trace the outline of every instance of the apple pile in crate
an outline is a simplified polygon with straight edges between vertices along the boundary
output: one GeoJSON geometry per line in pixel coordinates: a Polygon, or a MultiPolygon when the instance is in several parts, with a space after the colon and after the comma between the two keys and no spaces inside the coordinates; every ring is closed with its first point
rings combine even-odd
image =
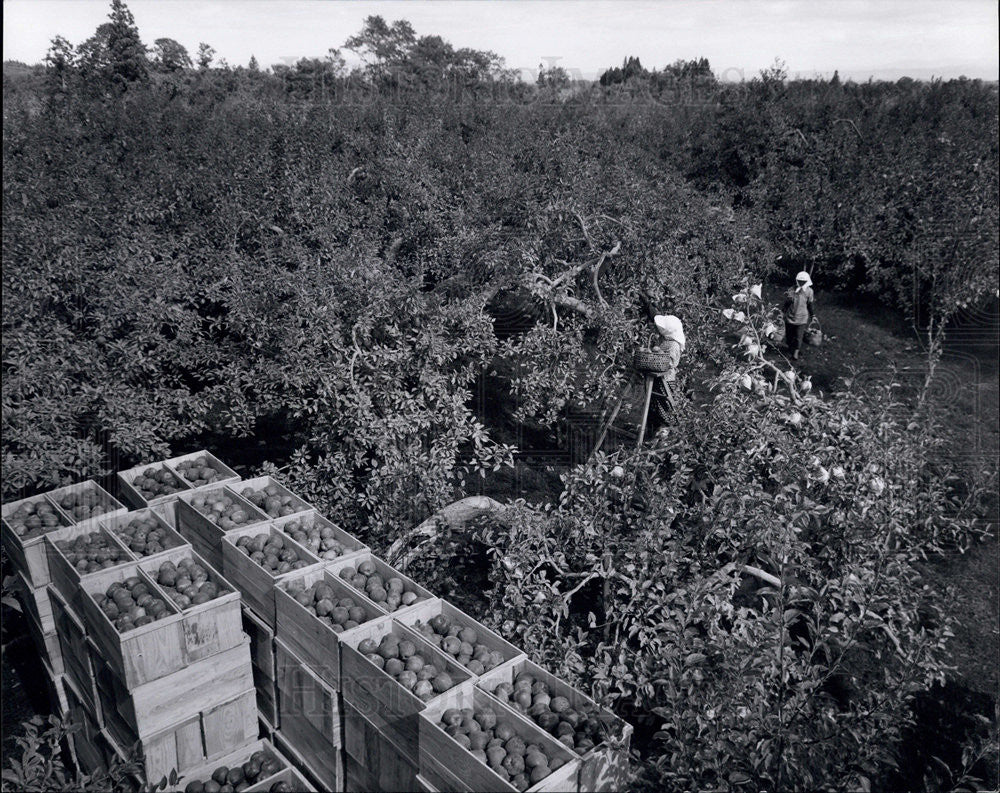
{"type": "Polygon", "coordinates": [[[297,551],[292,548],[286,548],[280,534],[276,532],[272,534],[262,533],[252,537],[248,536],[240,537],[236,542],[236,547],[240,549],[256,563],[276,575],[281,575],[295,569],[300,569],[311,564],[310,560],[300,560],[297,551]]]}
{"type": "Polygon", "coordinates": [[[177,563],[166,561],[159,567],[156,580],[159,585],[181,611],[191,606],[208,602],[227,592],[220,590],[219,585],[209,579],[208,571],[190,558],[184,558],[177,563]]]}
{"type": "Polygon", "coordinates": [[[154,515],[148,513],[143,516],[136,517],[120,528],[115,528],[114,532],[121,542],[140,558],[155,555],[172,546],[168,538],[168,533],[157,521],[154,515]]]}
{"type": "Polygon", "coordinates": [[[394,678],[406,689],[425,702],[454,687],[455,683],[449,674],[424,658],[418,651],[413,642],[398,637],[390,633],[385,635],[377,645],[373,639],[364,639],[358,645],[358,651],[366,658],[394,678]]]}
{"type": "Polygon", "coordinates": [[[132,485],[146,501],[150,501],[160,496],[176,493],[186,489],[177,477],[164,466],[147,468],[132,481],[132,485]]]}
{"type": "Polygon", "coordinates": [[[91,533],[82,535],[71,540],[57,540],[55,544],[79,573],[88,574],[123,563],[129,559],[126,551],[114,544],[108,535],[100,531],[96,531],[91,533]]]}
{"type": "Polygon", "coordinates": [[[119,633],[126,633],[136,628],[173,615],[165,601],[151,593],[148,586],[138,577],[130,577],[122,583],[116,582],[110,585],[104,597],[98,604],[107,617],[112,621],[119,633]]]}
{"type": "MultiPolygon", "coordinates": [[[[219,793],[224,790],[231,791],[242,790],[258,781],[273,776],[283,769],[283,764],[276,758],[263,751],[257,751],[244,764],[230,768],[224,765],[217,767],[212,773],[210,779],[206,780],[195,779],[188,782],[184,793],[219,793]]],[[[268,789],[276,792],[292,789],[286,782],[277,782],[268,789]]]]}
{"type": "Polygon", "coordinates": [[[469,708],[449,708],[443,712],[440,727],[481,762],[508,779],[513,786],[523,791],[536,784],[565,764],[565,760],[548,752],[545,747],[535,743],[528,743],[507,724],[498,723],[495,711],[490,708],[473,709],[469,708]]]}
{"type": "Polygon", "coordinates": [[[251,516],[229,496],[220,490],[210,494],[197,493],[193,496],[190,503],[192,507],[221,529],[225,531],[239,528],[251,522],[251,516]]]}
{"type": "Polygon", "coordinates": [[[558,739],[562,744],[582,755],[602,742],[605,736],[598,708],[590,706],[575,710],[567,697],[551,694],[548,684],[526,672],[516,674],[513,684],[502,682],[491,691],[498,699],[531,718],[535,723],[558,739]]]}
{"type": "Polygon", "coordinates": [[[46,501],[40,500],[36,502],[26,502],[20,505],[15,512],[5,519],[11,528],[18,537],[27,539],[48,530],[59,527],[62,523],[53,506],[46,501]]]}
{"type": "Polygon", "coordinates": [[[223,477],[223,473],[213,468],[207,457],[202,456],[193,460],[184,461],[175,465],[176,470],[187,482],[196,487],[207,485],[223,477]]]}
{"type": "Polygon", "coordinates": [[[349,597],[337,599],[334,590],[327,584],[317,582],[306,588],[301,581],[293,581],[288,586],[288,593],[298,602],[320,618],[330,624],[334,632],[339,633],[358,626],[368,618],[364,609],[349,597]]]}
{"type": "Polygon", "coordinates": [[[473,628],[455,624],[442,613],[433,617],[427,622],[419,620],[413,624],[413,628],[423,635],[428,641],[455,658],[458,663],[464,666],[473,674],[480,675],[504,662],[504,657],[499,651],[492,651],[484,644],[478,643],[479,636],[473,628]]]}
{"type": "Polygon", "coordinates": [[[383,578],[372,562],[365,560],[356,567],[346,567],[340,571],[339,576],[354,588],[362,592],[371,600],[389,612],[417,603],[420,597],[416,592],[408,588],[402,579],[397,577],[383,578]]]}
{"type": "Polygon", "coordinates": [[[243,488],[240,494],[271,517],[276,518],[294,514],[301,510],[296,508],[295,498],[290,495],[282,494],[278,487],[272,484],[258,490],[248,487],[243,488]]]}
{"type": "Polygon", "coordinates": [[[280,529],[310,550],[320,558],[326,560],[331,560],[348,553],[350,549],[346,548],[336,537],[335,529],[331,526],[320,526],[316,524],[310,527],[304,526],[302,521],[296,519],[285,523],[280,529]]]}

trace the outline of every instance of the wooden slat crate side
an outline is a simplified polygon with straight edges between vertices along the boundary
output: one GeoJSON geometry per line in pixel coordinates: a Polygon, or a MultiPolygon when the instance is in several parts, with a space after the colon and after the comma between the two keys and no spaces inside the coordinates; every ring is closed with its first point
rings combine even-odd
{"type": "Polygon", "coordinates": [[[310,530],[318,524],[321,532],[325,527],[332,532],[332,537],[338,541],[344,548],[344,553],[334,556],[327,556],[317,548],[309,547],[310,550],[327,563],[355,557],[359,554],[371,553],[371,549],[356,537],[343,529],[322,515],[314,508],[308,511],[278,518],[272,521],[275,526],[287,534],[290,530],[289,524],[297,523],[306,530],[310,530]]]}
{"type": "Polygon", "coordinates": [[[276,620],[276,636],[306,665],[328,684],[339,691],[341,686],[339,637],[331,625],[297,601],[287,590],[292,584],[302,584],[305,588],[321,581],[331,587],[337,599],[350,598],[365,611],[366,622],[385,616],[386,612],[367,598],[323,568],[318,568],[291,575],[279,583],[275,590],[276,620]]]}
{"type": "Polygon", "coordinates": [[[345,703],[343,707],[344,719],[344,746],[345,760],[356,762],[372,776],[379,790],[388,791],[409,791],[414,789],[419,759],[418,754],[404,754],[381,732],[377,726],[363,716],[353,707],[345,703]]]}
{"type": "MultiPolygon", "coordinates": [[[[339,558],[325,564],[326,568],[339,578],[342,570],[351,567],[355,568],[364,561],[369,561],[373,563],[378,573],[386,579],[396,577],[403,581],[405,587],[414,591],[419,597],[418,603],[435,598],[435,595],[412,579],[396,570],[383,560],[368,551],[362,551],[348,556],[339,558]]],[[[408,606],[400,605],[392,614],[397,613],[408,606]]]]}
{"type": "Polygon", "coordinates": [[[63,674],[56,673],[45,659],[42,659],[43,675],[47,688],[48,699],[53,713],[63,718],[68,715],[69,709],[63,674]]]}
{"type": "Polygon", "coordinates": [[[50,581],[47,552],[44,542],[45,535],[60,528],[73,525],[73,521],[52,501],[43,494],[3,504],[2,509],[3,518],[0,522],[0,543],[13,568],[23,573],[30,585],[35,588],[47,585],[50,581]],[[36,503],[41,501],[49,504],[60,525],[51,529],[38,530],[19,536],[12,526],[8,523],[7,518],[15,513],[23,503],[36,503]]]}
{"type": "Polygon", "coordinates": [[[393,613],[393,618],[398,622],[418,632],[414,625],[419,621],[428,624],[431,619],[439,615],[445,616],[454,624],[470,628],[477,634],[477,642],[500,654],[503,658],[502,664],[527,658],[524,652],[472,617],[445,600],[438,598],[430,600],[417,603],[393,613]]]}
{"type": "Polygon", "coordinates": [[[221,485],[228,485],[241,482],[241,476],[212,453],[206,450],[202,450],[177,456],[164,461],[164,465],[194,490],[206,490],[215,488],[221,485]],[[201,457],[206,458],[210,467],[214,468],[219,474],[215,480],[206,484],[200,484],[196,482],[192,482],[178,472],[178,464],[195,460],[201,457]]]}
{"type": "Polygon", "coordinates": [[[599,709],[602,719],[612,725],[610,738],[581,755],[580,791],[599,793],[628,788],[631,775],[631,769],[629,748],[633,730],[632,726],[582,692],[578,690],[528,659],[520,659],[489,671],[480,677],[477,686],[492,698],[496,686],[501,683],[512,684],[518,673],[525,672],[546,683],[553,694],[565,697],[574,709],[599,709]]]}
{"type": "Polygon", "coordinates": [[[535,743],[542,747],[549,757],[559,757],[565,764],[552,771],[548,776],[529,788],[532,793],[547,791],[577,791],[580,763],[575,754],[533,723],[478,688],[472,686],[446,694],[420,714],[420,731],[419,762],[421,774],[426,770],[432,778],[435,767],[443,767],[455,778],[468,784],[468,790],[491,790],[514,791],[514,787],[459,744],[440,727],[440,719],[445,709],[469,707],[475,709],[491,708],[496,714],[498,724],[507,724],[527,743],[535,743]]]}
{"type": "Polygon", "coordinates": [[[439,789],[432,784],[430,780],[418,773],[415,777],[415,788],[422,793],[440,793],[439,789]]]}
{"type": "Polygon", "coordinates": [[[91,661],[90,646],[84,625],[70,607],[54,591],[51,597],[57,634],[63,659],[64,675],[70,682],[94,719],[99,725],[103,723],[95,685],[94,673],[91,661]]]}
{"type": "Polygon", "coordinates": [[[275,598],[274,591],[279,582],[294,574],[321,567],[321,561],[306,549],[268,523],[227,532],[222,540],[223,574],[244,596],[244,600],[271,629],[275,627],[275,598]],[[307,566],[278,575],[273,575],[243,552],[235,543],[243,536],[254,537],[260,534],[280,536],[285,546],[295,550],[300,560],[307,561],[307,566]]]}
{"type": "Polygon", "coordinates": [[[257,739],[258,735],[256,697],[255,690],[251,687],[230,701],[216,706],[202,713],[202,723],[207,759],[213,759],[257,739]]]}
{"type": "Polygon", "coordinates": [[[47,535],[45,541],[51,585],[66,601],[78,611],[82,611],[82,581],[99,578],[109,570],[114,570],[132,565],[136,562],[136,558],[111,532],[97,524],[80,524],[56,530],[47,535]],[[80,536],[97,534],[103,537],[109,546],[117,550],[122,560],[109,567],[90,573],[81,573],[59,548],[57,543],[76,540],[80,536]]]}
{"type": "Polygon", "coordinates": [[[18,570],[13,575],[13,588],[18,598],[22,603],[26,615],[36,623],[42,633],[48,633],[55,630],[55,626],[52,603],[46,586],[38,587],[32,587],[31,582],[22,571],[18,570]]]}
{"type": "Polygon", "coordinates": [[[156,559],[163,560],[173,558],[172,551],[183,549],[190,549],[190,544],[159,512],[152,508],[146,508],[108,518],[102,518],[99,522],[102,528],[115,535],[119,542],[126,547],[137,561],[148,562],[156,559]],[[120,532],[134,520],[144,518],[151,515],[156,522],[157,526],[165,532],[165,540],[166,544],[161,551],[151,554],[141,554],[127,545],[120,532]]]}
{"type": "Polygon", "coordinates": [[[50,500],[56,503],[62,511],[76,526],[95,526],[102,519],[122,514],[127,512],[127,507],[121,503],[97,483],[90,480],[80,482],[56,489],[46,494],[50,500]],[[94,493],[101,511],[84,517],[79,517],[68,505],[64,506],[64,500],[69,497],[76,496],[87,493],[94,493]]]}
{"type": "Polygon", "coordinates": [[[344,791],[344,766],[342,750],[331,751],[322,758],[306,758],[289,742],[286,735],[280,730],[274,733],[273,739],[276,746],[288,757],[292,760],[295,766],[316,789],[322,791],[344,791]],[[316,761],[322,761],[322,765],[316,761]]]}
{"type": "MultiPolygon", "coordinates": [[[[468,782],[458,779],[450,769],[432,757],[425,757],[421,756],[420,771],[416,778],[426,784],[428,789],[445,793],[469,793],[475,789],[469,786],[468,782]]],[[[421,786],[418,781],[417,786],[421,786]]]]}
{"type": "MultiPolygon", "coordinates": [[[[253,686],[252,669],[250,664],[249,641],[245,640],[242,644],[192,664],[184,669],[132,689],[116,702],[118,711],[137,735],[142,738],[168,729],[171,725],[187,721],[201,712],[232,699],[253,686]]],[[[125,683],[119,681],[123,690],[125,683]]]]}
{"type": "Polygon", "coordinates": [[[81,600],[81,616],[88,633],[98,647],[102,656],[130,689],[184,668],[187,664],[186,637],[182,616],[167,596],[137,565],[110,568],[81,580],[81,588],[85,595],[81,600]],[[98,605],[98,600],[113,582],[122,582],[136,575],[167,604],[170,616],[136,628],[121,635],[98,605]]]}
{"type": "Polygon", "coordinates": [[[316,793],[317,788],[312,785],[294,766],[289,766],[274,775],[245,788],[246,793],[265,793],[278,783],[286,783],[293,791],[307,793],[316,793]]]}
{"type": "Polygon", "coordinates": [[[412,767],[404,763],[387,763],[374,768],[367,767],[344,753],[345,791],[380,791],[384,793],[410,793],[417,789],[416,772],[412,767]]]}
{"type": "Polygon", "coordinates": [[[60,641],[58,635],[54,630],[49,633],[42,633],[39,626],[32,620],[27,619],[28,630],[40,658],[48,663],[54,670],[56,674],[64,674],[65,666],[60,641]]]}
{"type": "Polygon", "coordinates": [[[278,639],[276,643],[276,659],[279,718],[282,731],[291,743],[308,757],[312,751],[318,752],[333,748],[341,748],[342,742],[341,707],[338,692],[309,670],[293,652],[278,639]]]}

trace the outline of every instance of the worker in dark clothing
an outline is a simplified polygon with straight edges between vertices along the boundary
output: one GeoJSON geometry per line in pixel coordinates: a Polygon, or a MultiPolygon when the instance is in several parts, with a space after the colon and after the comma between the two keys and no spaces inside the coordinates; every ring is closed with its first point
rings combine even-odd
{"type": "Polygon", "coordinates": [[[810,276],[807,272],[803,271],[796,275],[796,286],[786,292],[783,308],[783,315],[785,323],[785,336],[787,347],[793,360],[799,360],[800,351],[807,327],[814,317],[813,302],[814,295],[810,276]]]}

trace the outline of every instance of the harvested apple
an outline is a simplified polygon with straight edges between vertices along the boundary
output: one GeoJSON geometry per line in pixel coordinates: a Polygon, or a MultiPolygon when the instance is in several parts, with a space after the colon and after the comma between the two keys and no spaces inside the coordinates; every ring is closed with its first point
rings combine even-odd
{"type": "Polygon", "coordinates": [[[329,560],[344,555],[352,550],[347,547],[337,540],[335,532],[332,526],[321,526],[315,520],[310,526],[305,519],[293,519],[280,527],[281,530],[306,547],[322,559],[329,560]]]}
{"type": "Polygon", "coordinates": [[[148,514],[133,519],[125,525],[112,529],[116,536],[138,557],[148,557],[173,547],[178,547],[180,543],[161,526],[153,515],[148,514]]]}
{"type": "Polygon", "coordinates": [[[208,569],[191,558],[185,558],[176,563],[169,561],[163,562],[158,569],[157,582],[175,605],[183,611],[193,606],[208,602],[231,591],[226,587],[222,587],[210,578],[208,569]]]}
{"type": "Polygon", "coordinates": [[[107,590],[103,598],[94,597],[100,608],[120,633],[125,633],[134,629],[169,616],[175,613],[159,595],[157,591],[149,586],[137,575],[120,582],[113,583],[107,590]]]}
{"type": "Polygon", "coordinates": [[[287,592],[299,603],[323,621],[328,623],[336,633],[351,629],[377,616],[367,611],[354,599],[349,597],[337,598],[336,593],[330,585],[320,581],[307,587],[300,581],[291,581],[287,587],[287,592]]]}
{"type": "Polygon", "coordinates": [[[219,489],[205,493],[197,493],[191,497],[190,505],[201,514],[224,531],[228,531],[261,522],[262,518],[256,511],[252,511],[243,504],[219,489]]]}
{"type": "Polygon", "coordinates": [[[132,481],[132,485],[147,502],[160,496],[167,495],[181,491],[185,489],[183,485],[176,476],[163,466],[146,468],[132,481]]]}
{"type": "Polygon", "coordinates": [[[262,533],[252,537],[248,536],[240,537],[236,542],[236,546],[246,554],[255,562],[273,575],[280,575],[313,564],[310,560],[300,558],[299,552],[285,543],[281,535],[277,533],[273,534],[262,533]]]}
{"type": "Polygon", "coordinates": [[[427,621],[418,620],[411,626],[433,644],[439,647],[474,674],[479,675],[503,663],[505,659],[502,654],[479,642],[479,636],[475,629],[470,626],[454,623],[443,615],[439,614],[427,621]]]}
{"type": "Polygon", "coordinates": [[[415,591],[399,577],[392,576],[387,579],[377,572],[375,565],[370,561],[363,561],[356,567],[346,567],[340,571],[339,576],[348,584],[364,594],[387,611],[393,611],[427,599],[415,591]]]}
{"type": "Polygon", "coordinates": [[[49,502],[43,499],[32,502],[27,502],[22,504],[9,516],[4,519],[17,536],[26,539],[48,532],[65,525],[66,521],[60,516],[49,502]]]}
{"type": "Polygon", "coordinates": [[[117,546],[108,535],[100,531],[96,531],[68,540],[56,540],[56,546],[73,566],[79,574],[84,575],[121,564],[130,560],[129,556],[125,550],[117,546]]]}
{"type": "Polygon", "coordinates": [[[501,722],[496,711],[489,707],[481,708],[448,708],[442,715],[439,725],[444,731],[506,782],[523,791],[534,785],[565,764],[565,760],[550,749],[522,737],[507,721],[501,722]]]}
{"type": "Polygon", "coordinates": [[[63,511],[77,522],[109,512],[110,506],[101,500],[100,495],[94,490],[85,490],[77,493],[68,493],[59,497],[58,504],[63,511]]]}
{"type": "Polygon", "coordinates": [[[426,701],[454,687],[456,683],[449,674],[437,664],[417,651],[413,643],[391,633],[383,636],[377,645],[372,639],[361,640],[357,649],[366,658],[394,678],[406,689],[422,700],[426,701]]]}
{"type": "Polygon", "coordinates": [[[282,517],[304,511],[309,508],[305,503],[291,495],[283,495],[281,490],[274,483],[256,490],[251,487],[244,487],[239,494],[273,518],[282,517]]]}
{"type": "Polygon", "coordinates": [[[225,476],[223,472],[214,468],[210,460],[205,455],[192,460],[182,462],[174,466],[180,476],[194,487],[200,487],[211,483],[225,476]]]}
{"type": "Polygon", "coordinates": [[[569,748],[582,755],[603,741],[607,731],[609,718],[593,705],[582,705],[575,707],[567,697],[552,692],[548,684],[527,672],[520,672],[514,678],[513,683],[502,682],[493,687],[492,692],[497,698],[530,718],[543,729],[569,748]]]}
{"type": "MultiPolygon", "coordinates": [[[[185,793],[219,793],[224,789],[235,791],[245,789],[250,786],[273,776],[285,768],[284,764],[268,751],[261,750],[252,754],[250,758],[241,765],[232,767],[220,766],[214,769],[208,780],[191,780],[184,789],[185,793]]],[[[277,790],[276,786],[287,783],[277,782],[268,789],[272,791],[277,790]]]]}

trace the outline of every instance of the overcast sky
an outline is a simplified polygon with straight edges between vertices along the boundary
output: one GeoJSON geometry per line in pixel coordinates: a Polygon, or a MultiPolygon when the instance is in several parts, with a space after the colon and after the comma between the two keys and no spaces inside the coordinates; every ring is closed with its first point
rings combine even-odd
{"type": "MultiPolygon", "coordinates": [[[[780,56],[791,75],[831,74],[837,68],[842,77],[896,79],[904,74],[917,78],[966,76],[994,80],[998,77],[998,6],[996,0],[498,0],[417,0],[378,2],[356,0],[128,0],[145,44],[163,36],[178,40],[194,55],[200,41],[209,42],[231,65],[246,64],[254,54],[262,66],[321,56],[359,30],[366,15],[378,14],[389,20],[407,18],[419,34],[439,34],[454,45],[493,50],[505,58],[508,66],[529,71],[551,60],[590,79],[629,55],[637,55],[647,68],[660,67],[679,58],[708,57],[715,74],[730,79],[751,78],[780,56]]],[[[59,34],[78,45],[107,18],[109,0],[3,0],[3,59],[40,62],[53,36],[59,34]]]]}

